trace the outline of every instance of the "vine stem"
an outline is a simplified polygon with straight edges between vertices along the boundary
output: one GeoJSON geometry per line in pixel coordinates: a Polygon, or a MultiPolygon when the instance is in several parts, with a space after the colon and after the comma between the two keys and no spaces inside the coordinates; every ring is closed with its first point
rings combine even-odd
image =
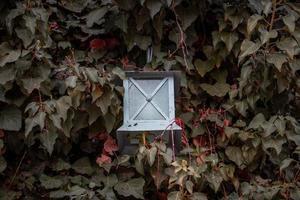
{"type": "MultiPolygon", "coordinates": [[[[187,60],[188,50],[187,52],[187,47],[186,43],[184,39],[184,32],[180,24],[178,17],[178,15],[175,9],[175,1],[173,0],[171,6],[173,12],[175,16],[175,18],[176,24],[179,30],[180,35],[179,42],[179,47],[182,51],[184,61],[186,69],[189,71],[189,66],[187,60]]],[[[171,52],[170,58],[178,49],[178,48],[172,53],[171,52]]]]}
{"type": "Polygon", "coordinates": [[[269,31],[271,31],[272,30],[275,17],[276,12],[277,0],[272,0],[272,14],[270,24],[269,31]]]}
{"type": "Polygon", "coordinates": [[[18,165],[13,177],[11,181],[10,182],[9,186],[7,187],[10,189],[16,177],[17,173],[18,173],[22,163],[23,163],[23,161],[27,153],[27,151],[25,151],[18,165]]]}

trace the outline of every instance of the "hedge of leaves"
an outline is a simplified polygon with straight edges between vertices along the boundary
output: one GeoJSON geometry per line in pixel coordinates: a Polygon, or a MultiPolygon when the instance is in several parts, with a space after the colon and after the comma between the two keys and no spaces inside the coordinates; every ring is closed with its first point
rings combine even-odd
{"type": "Polygon", "coordinates": [[[0,1],[0,186],[0,199],[133,199],[300,199],[300,127],[299,123],[300,115],[300,4],[294,1],[280,0],[216,1],[178,0],[29,0],[10,1],[0,1]],[[136,156],[119,155],[114,132],[122,123],[122,103],[124,70],[181,70],[181,91],[176,103],[177,117],[176,122],[184,128],[183,151],[174,158],[172,150],[160,141],[145,143],[140,146],[136,156]],[[148,63],[149,49],[153,49],[153,56],[148,63]]]}

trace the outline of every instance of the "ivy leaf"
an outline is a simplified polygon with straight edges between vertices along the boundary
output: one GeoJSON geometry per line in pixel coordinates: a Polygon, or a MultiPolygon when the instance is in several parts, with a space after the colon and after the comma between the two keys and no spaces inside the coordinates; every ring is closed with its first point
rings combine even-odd
{"type": "Polygon", "coordinates": [[[230,85],[226,83],[220,83],[218,82],[213,85],[207,84],[206,83],[200,84],[200,87],[208,93],[209,95],[214,96],[222,97],[226,95],[230,90],[230,85]]]}
{"type": "Polygon", "coordinates": [[[190,198],[192,200],[207,200],[207,196],[203,193],[198,192],[194,192],[190,198]]]}
{"type": "Polygon", "coordinates": [[[228,146],[225,150],[225,154],[226,154],[228,158],[236,164],[237,164],[237,166],[241,168],[243,164],[243,156],[242,152],[240,148],[235,146],[228,146]]]}
{"type": "Polygon", "coordinates": [[[262,126],[262,124],[266,121],[264,115],[262,113],[258,113],[252,120],[249,125],[248,128],[249,129],[257,129],[262,126]]]}
{"type": "Polygon", "coordinates": [[[298,70],[300,70],[300,59],[295,59],[291,61],[290,60],[289,65],[290,67],[294,75],[295,75],[298,70]]]}
{"type": "Polygon", "coordinates": [[[36,21],[37,21],[35,17],[27,15],[24,15],[23,18],[25,21],[25,25],[30,31],[33,36],[35,33],[36,25],[37,25],[36,21]]]}
{"type": "Polygon", "coordinates": [[[58,178],[51,177],[44,174],[42,174],[39,179],[41,183],[42,186],[46,189],[53,189],[60,188],[62,186],[63,182],[58,178]]]}
{"type": "Polygon", "coordinates": [[[56,132],[48,130],[49,131],[42,132],[40,135],[40,140],[42,144],[46,149],[50,155],[52,154],[56,140],[58,136],[58,134],[56,132]]]}
{"type": "Polygon", "coordinates": [[[288,28],[289,32],[292,33],[295,31],[295,20],[296,20],[294,15],[293,14],[289,14],[283,17],[282,18],[282,19],[284,23],[288,28]]]}
{"type": "Polygon", "coordinates": [[[6,161],[3,157],[4,156],[0,156],[0,173],[1,173],[5,170],[7,166],[7,162],[6,161]]]}
{"type": "Polygon", "coordinates": [[[289,166],[289,165],[294,161],[296,160],[289,158],[287,158],[283,160],[280,165],[280,172],[282,172],[282,170],[283,170],[289,166]]]}
{"type": "Polygon", "coordinates": [[[73,12],[80,13],[82,12],[91,0],[74,0],[70,1],[59,1],[59,4],[66,9],[73,12]]]}
{"type": "Polygon", "coordinates": [[[109,133],[113,130],[114,124],[116,120],[115,116],[110,113],[107,113],[104,117],[106,131],[109,133]]]}
{"type": "Polygon", "coordinates": [[[91,27],[94,25],[92,24],[96,24],[100,25],[103,20],[102,20],[104,16],[108,11],[108,8],[106,7],[101,7],[99,8],[98,8],[92,11],[84,17],[82,17],[86,19],[86,20],[87,27],[91,27]]]}
{"type": "Polygon", "coordinates": [[[186,8],[181,6],[176,9],[176,11],[179,16],[180,20],[182,23],[182,29],[185,30],[197,19],[198,15],[197,8],[195,6],[191,6],[186,8]]]}
{"type": "Polygon", "coordinates": [[[66,191],[62,190],[58,190],[54,191],[50,191],[49,196],[51,199],[60,199],[66,196],[68,196],[68,193],[66,191]]]}
{"type": "Polygon", "coordinates": [[[45,81],[48,77],[50,74],[50,67],[46,65],[39,65],[35,68],[33,68],[32,67],[30,76],[31,77],[27,76],[21,79],[23,86],[30,95],[34,89],[40,89],[40,87],[41,83],[45,81]]]}
{"type": "Polygon", "coordinates": [[[252,54],[254,53],[260,48],[261,44],[259,43],[255,43],[247,39],[246,39],[242,42],[241,46],[241,50],[239,56],[239,63],[247,56],[252,54]]]}
{"type": "Polygon", "coordinates": [[[0,129],[11,131],[18,131],[21,129],[22,123],[22,116],[21,111],[17,108],[13,106],[6,106],[0,110],[0,129]]]}
{"type": "Polygon", "coordinates": [[[7,42],[4,42],[0,44],[0,67],[3,67],[5,64],[14,62],[18,60],[21,54],[21,49],[13,50],[7,42]]]}
{"type": "Polygon", "coordinates": [[[1,68],[0,69],[0,84],[4,85],[6,83],[10,81],[14,80],[17,72],[14,66],[8,65],[5,66],[1,68]]]}
{"type": "Polygon", "coordinates": [[[30,31],[30,30],[23,28],[16,28],[15,31],[17,35],[23,42],[24,47],[27,48],[32,42],[34,38],[34,36],[30,31]]]}
{"type": "Polygon", "coordinates": [[[148,150],[147,151],[147,156],[149,165],[152,166],[154,164],[157,152],[157,148],[154,146],[148,150]]]}
{"type": "Polygon", "coordinates": [[[181,197],[180,192],[176,191],[172,191],[174,192],[170,192],[167,197],[168,200],[181,200],[181,197]]]}
{"type": "Polygon", "coordinates": [[[211,173],[207,174],[207,180],[211,186],[212,189],[216,192],[218,191],[221,184],[223,180],[223,179],[220,173],[213,171],[211,173]]]}
{"type": "Polygon", "coordinates": [[[260,28],[259,30],[260,34],[260,38],[261,44],[264,44],[270,40],[270,39],[275,38],[278,36],[278,32],[275,30],[271,30],[270,32],[265,29],[260,28]]]}
{"type": "Polygon", "coordinates": [[[222,32],[220,36],[221,40],[226,44],[226,47],[229,53],[231,51],[234,45],[238,40],[239,38],[237,33],[235,32],[222,32]]]}
{"type": "Polygon", "coordinates": [[[203,77],[207,72],[211,71],[214,67],[212,62],[207,61],[203,61],[199,59],[196,59],[194,65],[198,73],[203,77]]]}
{"type": "Polygon", "coordinates": [[[263,138],[262,140],[263,148],[267,150],[267,149],[272,148],[276,150],[277,155],[279,155],[282,150],[282,146],[285,142],[286,144],[286,139],[284,138],[279,138],[275,139],[268,137],[270,138],[263,138]]]}
{"type": "Polygon", "coordinates": [[[268,121],[266,121],[261,124],[263,125],[261,125],[264,130],[263,137],[267,137],[277,130],[277,129],[273,123],[268,121]]]}
{"type": "Polygon", "coordinates": [[[88,157],[83,157],[79,159],[73,163],[72,167],[77,173],[91,175],[94,171],[94,170],[91,165],[90,161],[88,157]]]}
{"type": "Polygon", "coordinates": [[[292,38],[291,37],[287,37],[283,39],[276,43],[277,47],[281,50],[285,51],[292,60],[295,54],[295,47],[297,46],[297,42],[292,38]]]}
{"type": "Polygon", "coordinates": [[[252,32],[255,28],[259,20],[263,19],[263,17],[261,15],[255,14],[253,15],[248,19],[247,24],[247,31],[248,35],[251,35],[252,32]]]}
{"type": "Polygon", "coordinates": [[[43,130],[45,122],[46,113],[44,112],[38,112],[34,117],[26,118],[25,121],[25,137],[27,137],[31,131],[35,126],[39,125],[41,131],[42,130],[43,130]]]}
{"type": "Polygon", "coordinates": [[[160,0],[147,0],[146,5],[150,12],[150,15],[152,19],[153,19],[156,14],[160,11],[162,4],[160,0]]]}
{"type": "Polygon", "coordinates": [[[143,194],[143,188],[145,184],[145,180],[142,178],[135,178],[130,180],[126,182],[118,182],[114,187],[118,194],[127,197],[132,196],[138,199],[144,199],[143,194]]]}
{"type": "Polygon", "coordinates": [[[115,25],[119,28],[125,33],[127,33],[128,25],[128,21],[129,15],[125,14],[123,14],[115,21],[115,25]]]}
{"type": "Polygon", "coordinates": [[[275,54],[271,54],[267,56],[267,62],[275,65],[275,66],[281,73],[281,69],[283,64],[284,63],[288,60],[287,59],[286,55],[279,53],[273,53],[275,54]]]}
{"type": "Polygon", "coordinates": [[[55,171],[57,172],[65,170],[69,170],[71,167],[71,165],[63,160],[62,159],[58,159],[52,166],[51,164],[51,168],[55,171]]]}

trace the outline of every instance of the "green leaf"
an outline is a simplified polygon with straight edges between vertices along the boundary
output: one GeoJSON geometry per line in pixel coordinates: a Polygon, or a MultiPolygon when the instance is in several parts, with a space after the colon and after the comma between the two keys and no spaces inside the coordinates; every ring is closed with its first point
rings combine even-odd
{"type": "Polygon", "coordinates": [[[251,35],[252,32],[255,28],[259,20],[263,19],[263,17],[261,15],[255,14],[253,15],[248,19],[247,24],[247,31],[248,35],[251,35]]]}
{"type": "Polygon", "coordinates": [[[282,146],[285,142],[286,144],[286,139],[284,138],[279,138],[275,139],[268,137],[270,138],[263,138],[262,140],[263,148],[267,150],[267,149],[272,148],[276,150],[277,155],[279,155],[282,150],[282,146]]]}
{"type": "Polygon", "coordinates": [[[165,163],[168,165],[171,165],[173,157],[171,156],[173,156],[173,152],[172,149],[168,148],[167,149],[165,153],[164,152],[160,152],[160,156],[161,154],[163,158],[165,163]]]}
{"type": "Polygon", "coordinates": [[[49,76],[51,71],[49,66],[41,64],[36,67],[31,68],[31,72],[29,77],[29,75],[21,79],[21,81],[23,84],[23,86],[26,90],[28,94],[31,94],[34,89],[40,89],[40,87],[41,83],[45,81],[48,77],[49,76]]]}
{"type": "Polygon", "coordinates": [[[36,18],[32,16],[27,15],[23,15],[23,19],[25,20],[25,25],[30,31],[33,36],[35,34],[36,24],[37,26],[36,19],[36,18]]]}
{"type": "Polygon", "coordinates": [[[6,106],[0,110],[0,129],[11,131],[18,131],[21,129],[22,123],[22,116],[21,111],[17,108],[13,106],[6,106]]]}
{"type": "Polygon", "coordinates": [[[127,197],[132,196],[138,199],[144,199],[143,194],[143,188],[145,184],[145,180],[142,178],[133,178],[126,182],[118,182],[114,187],[118,194],[127,197]]]}
{"type": "Polygon", "coordinates": [[[283,17],[282,18],[282,19],[284,23],[288,28],[289,32],[292,33],[295,31],[295,20],[296,20],[294,15],[293,14],[289,14],[283,17]]]}
{"type": "Polygon", "coordinates": [[[86,108],[86,110],[88,114],[89,120],[88,119],[88,124],[91,125],[102,115],[101,109],[95,105],[93,104],[90,105],[90,106],[86,108]]]}
{"type": "Polygon", "coordinates": [[[62,159],[58,159],[51,167],[53,170],[59,172],[59,171],[68,170],[71,168],[71,165],[63,160],[62,159]]]}
{"type": "Polygon", "coordinates": [[[295,161],[296,160],[289,158],[287,158],[283,160],[280,165],[280,172],[283,172],[281,171],[288,167],[291,163],[295,161]]]}
{"type": "Polygon", "coordinates": [[[91,175],[94,171],[94,170],[91,165],[90,161],[88,157],[84,157],[79,159],[74,163],[73,163],[72,167],[77,173],[91,175]]]}
{"type": "Polygon", "coordinates": [[[275,30],[271,30],[270,32],[265,29],[260,28],[259,30],[260,34],[260,38],[261,44],[264,44],[270,40],[270,39],[275,38],[278,36],[278,32],[275,30]]]}
{"type": "Polygon", "coordinates": [[[264,130],[263,137],[267,137],[277,130],[277,129],[273,123],[268,121],[264,121],[266,122],[263,122],[261,126],[264,130]]]}
{"type": "Polygon", "coordinates": [[[190,194],[193,194],[193,189],[194,185],[192,181],[188,180],[187,180],[185,184],[186,188],[190,194]]]}
{"type": "Polygon", "coordinates": [[[39,179],[41,183],[42,186],[46,189],[53,189],[60,188],[62,186],[63,182],[58,178],[51,177],[44,174],[42,174],[39,179]]]}
{"type": "Polygon", "coordinates": [[[212,189],[216,192],[218,191],[221,184],[223,180],[223,179],[220,173],[218,172],[213,171],[211,172],[208,174],[207,174],[206,178],[207,176],[207,180],[211,186],[212,189]]]}
{"type": "Polygon", "coordinates": [[[298,70],[300,70],[300,59],[295,59],[291,61],[290,60],[289,65],[290,67],[294,75],[295,75],[298,70]]]}
{"type": "Polygon", "coordinates": [[[66,191],[62,190],[57,190],[55,191],[50,191],[49,196],[51,199],[60,199],[69,195],[68,194],[66,191]]]}
{"type": "Polygon", "coordinates": [[[206,195],[206,194],[198,192],[194,192],[190,198],[192,200],[208,200],[208,199],[206,195]]]}
{"type": "Polygon", "coordinates": [[[200,76],[201,74],[202,78],[207,72],[211,71],[214,67],[213,63],[209,61],[203,61],[199,59],[196,59],[194,65],[196,69],[200,76]]]}
{"type": "Polygon", "coordinates": [[[235,32],[222,32],[220,36],[221,40],[226,44],[226,47],[229,53],[231,51],[234,45],[238,40],[239,38],[237,33],[235,32]]]}
{"type": "Polygon", "coordinates": [[[262,113],[258,113],[252,120],[248,126],[248,129],[257,129],[262,126],[262,124],[266,121],[264,115],[262,113]]]}
{"type": "Polygon", "coordinates": [[[200,84],[200,87],[208,93],[209,95],[214,96],[222,97],[226,95],[230,90],[230,85],[226,83],[220,83],[218,82],[213,85],[207,84],[206,83],[200,84]]]}
{"type": "Polygon", "coordinates": [[[259,43],[255,43],[247,39],[246,39],[242,42],[241,46],[241,50],[239,56],[239,64],[246,56],[256,53],[259,48],[260,48],[261,44],[259,43]]]}
{"type": "Polygon", "coordinates": [[[0,67],[3,67],[5,64],[14,62],[18,60],[21,54],[21,50],[19,49],[13,50],[7,42],[4,42],[0,44],[0,67]]]}
{"type": "Polygon", "coordinates": [[[273,53],[275,54],[271,54],[267,56],[267,62],[268,62],[275,65],[275,66],[281,73],[281,70],[283,63],[287,62],[287,56],[283,54],[277,53],[273,53]]]}
{"type": "Polygon", "coordinates": [[[109,133],[113,130],[114,124],[116,120],[116,117],[110,113],[108,113],[104,116],[105,126],[105,127],[108,133],[109,133]]]}
{"type": "Polygon", "coordinates": [[[162,4],[160,0],[147,0],[146,5],[150,12],[150,15],[152,19],[153,19],[156,14],[160,11],[162,4]]]}
{"type": "Polygon", "coordinates": [[[122,14],[122,15],[118,17],[119,18],[115,21],[115,25],[119,28],[125,33],[127,33],[128,25],[128,21],[129,15],[125,14],[122,14]]]}
{"type": "Polygon", "coordinates": [[[70,1],[59,1],[59,4],[66,9],[73,12],[80,13],[82,12],[91,0],[74,0],[70,1]]]}
{"type": "Polygon", "coordinates": [[[189,27],[190,27],[193,22],[197,19],[198,15],[198,11],[196,7],[194,6],[185,7],[181,6],[176,8],[176,11],[182,24],[182,29],[185,30],[189,27]]]}
{"type": "Polygon", "coordinates": [[[103,19],[104,15],[108,12],[108,8],[106,7],[102,7],[98,8],[90,12],[84,17],[86,20],[87,27],[91,27],[95,24],[96,24],[100,25],[103,21],[103,19]]]}
{"type": "Polygon", "coordinates": [[[58,134],[56,132],[48,130],[49,131],[45,131],[40,134],[40,140],[42,144],[46,149],[50,155],[52,154],[56,140],[58,136],[58,134]]]}
{"type": "Polygon", "coordinates": [[[295,54],[295,47],[297,46],[297,42],[292,38],[291,37],[287,37],[283,39],[276,43],[277,47],[281,50],[286,52],[291,59],[293,59],[293,58],[295,54]]]}
{"type": "Polygon", "coordinates": [[[169,200],[181,200],[181,197],[180,192],[176,191],[172,191],[174,192],[170,192],[167,197],[168,199],[169,200]]]}
{"type": "Polygon", "coordinates": [[[45,123],[46,113],[44,112],[38,112],[34,117],[28,118],[25,119],[25,137],[27,137],[31,131],[35,126],[39,125],[41,131],[42,130],[43,130],[45,123]]]}
{"type": "Polygon", "coordinates": [[[17,72],[14,66],[8,65],[5,66],[1,68],[0,69],[0,84],[4,85],[6,83],[15,79],[17,77],[15,77],[17,72]]]}
{"type": "Polygon", "coordinates": [[[228,158],[236,164],[237,164],[237,166],[241,168],[243,164],[243,156],[242,152],[240,148],[235,146],[228,146],[225,150],[225,154],[226,154],[228,158]]]}
{"type": "Polygon", "coordinates": [[[147,148],[147,156],[149,165],[152,166],[154,164],[157,152],[157,148],[154,146],[152,147],[148,150],[147,148]]]}
{"type": "Polygon", "coordinates": [[[15,31],[17,35],[23,42],[24,47],[26,48],[31,44],[34,39],[34,35],[31,33],[29,29],[21,28],[16,28],[15,31]]]}
{"type": "Polygon", "coordinates": [[[6,161],[3,157],[4,156],[0,156],[0,173],[1,173],[5,170],[7,166],[7,162],[6,161]]]}

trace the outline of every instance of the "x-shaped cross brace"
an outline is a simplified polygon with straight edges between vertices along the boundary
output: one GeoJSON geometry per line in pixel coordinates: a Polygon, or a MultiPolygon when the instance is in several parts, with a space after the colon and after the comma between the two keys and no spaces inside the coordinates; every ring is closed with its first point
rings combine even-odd
{"type": "Polygon", "coordinates": [[[149,95],[146,94],[146,93],[133,78],[129,78],[130,82],[141,92],[146,99],[146,100],[143,104],[132,117],[131,119],[134,120],[142,111],[146,106],[149,103],[151,103],[156,110],[166,119],[168,119],[168,115],[167,117],[165,114],[159,107],[156,103],[152,101],[153,98],[156,94],[161,88],[168,79],[166,78],[163,79],[153,92],[149,95]]]}

